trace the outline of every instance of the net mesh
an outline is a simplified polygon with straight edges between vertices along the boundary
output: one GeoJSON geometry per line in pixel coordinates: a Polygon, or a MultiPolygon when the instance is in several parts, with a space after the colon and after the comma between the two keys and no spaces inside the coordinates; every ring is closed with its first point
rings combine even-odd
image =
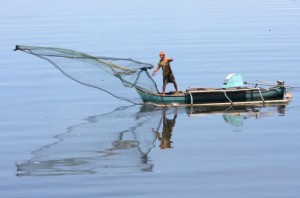
{"type": "Polygon", "coordinates": [[[130,59],[107,57],[97,56],[93,56],[77,51],[66,49],[46,47],[25,46],[17,45],[15,50],[20,50],[36,56],[49,62],[67,77],[83,85],[101,90],[119,99],[127,101],[134,104],[138,104],[142,103],[134,89],[124,89],[124,87],[131,88],[140,88],[149,92],[155,93],[159,92],[156,84],[149,74],[147,70],[153,68],[153,65],[130,59]]]}

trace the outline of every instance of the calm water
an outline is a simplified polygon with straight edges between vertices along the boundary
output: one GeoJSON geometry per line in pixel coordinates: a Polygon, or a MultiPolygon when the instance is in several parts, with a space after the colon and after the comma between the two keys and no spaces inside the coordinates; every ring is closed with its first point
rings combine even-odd
{"type": "MultiPolygon", "coordinates": [[[[0,89],[1,93],[0,136],[1,144],[0,183],[1,197],[11,198],[22,197],[160,197],[298,197],[300,192],[300,150],[299,119],[300,113],[299,90],[292,90],[293,100],[289,105],[247,109],[194,109],[183,108],[165,110],[139,106],[131,106],[104,93],[78,84],[66,78],[48,63],[24,53],[12,51],[16,44],[56,47],[78,50],[93,55],[131,58],[154,64],[158,62],[158,52],[163,50],[174,59],[172,66],[180,89],[197,86],[206,87],[220,87],[227,74],[234,72],[243,74],[245,81],[252,82],[258,80],[275,81],[282,78],[290,86],[300,86],[299,69],[300,55],[300,2],[296,0],[208,1],[140,1],[134,0],[70,1],[31,0],[13,1],[0,0],[0,89]]],[[[161,87],[161,75],[156,75],[155,79],[161,87]]],[[[167,89],[172,90],[171,84],[167,89]]]]}

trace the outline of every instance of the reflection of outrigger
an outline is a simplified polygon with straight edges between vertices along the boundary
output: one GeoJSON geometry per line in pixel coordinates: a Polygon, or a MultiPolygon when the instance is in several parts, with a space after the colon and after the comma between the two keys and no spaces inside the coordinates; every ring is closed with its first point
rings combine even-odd
{"type": "Polygon", "coordinates": [[[286,105],[270,105],[268,106],[232,106],[228,107],[224,106],[217,106],[191,107],[189,112],[187,112],[188,115],[192,117],[206,116],[213,115],[222,115],[225,122],[228,123],[233,126],[242,126],[243,124],[243,120],[251,118],[255,118],[257,119],[261,117],[275,116],[278,115],[283,116],[285,115],[285,111],[286,105]]]}
{"type": "Polygon", "coordinates": [[[244,86],[244,82],[242,76],[238,74],[229,74],[226,78],[222,88],[190,88],[185,91],[182,91],[177,94],[170,93],[165,95],[158,93],[152,93],[139,87],[135,87],[137,91],[145,103],[153,103],[157,106],[167,105],[176,106],[205,106],[209,105],[220,106],[251,105],[262,104],[281,104],[289,102],[290,94],[286,93],[286,88],[283,81],[277,81],[277,84],[272,84],[273,86],[265,88],[256,86],[250,88],[244,86]]]}

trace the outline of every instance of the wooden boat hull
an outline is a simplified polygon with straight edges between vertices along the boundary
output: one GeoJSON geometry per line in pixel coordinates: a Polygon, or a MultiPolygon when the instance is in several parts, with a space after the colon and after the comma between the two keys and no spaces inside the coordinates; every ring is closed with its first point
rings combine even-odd
{"type": "Polygon", "coordinates": [[[259,101],[263,102],[268,101],[283,100],[285,95],[286,89],[284,86],[275,86],[267,89],[261,88],[239,88],[221,89],[203,88],[199,88],[187,90],[183,92],[179,92],[178,94],[169,94],[164,95],[156,93],[151,93],[144,90],[138,87],[136,89],[142,99],[145,103],[166,104],[188,104],[192,105],[197,104],[203,104],[207,103],[211,104],[218,103],[223,103],[246,102],[254,102],[259,101]]]}

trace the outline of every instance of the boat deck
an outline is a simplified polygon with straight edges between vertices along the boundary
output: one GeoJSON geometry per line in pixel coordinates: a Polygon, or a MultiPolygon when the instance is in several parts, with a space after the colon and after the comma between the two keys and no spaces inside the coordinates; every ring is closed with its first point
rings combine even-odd
{"type": "MultiPolygon", "coordinates": [[[[262,87],[258,88],[240,87],[236,88],[225,88],[227,89],[219,88],[190,88],[186,90],[182,91],[179,91],[176,95],[174,91],[165,93],[165,95],[162,95],[162,93],[154,93],[154,95],[167,96],[183,96],[188,93],[203,93],[208,92],[206,93],[213,92],[229,92],[246,91],[255,91],[259,90],[263,92],[264,91],[268,90],[269,89],[260,88],[262,87]]],[[[274,87],[269,88],[270,89],[274,87]]]]}

